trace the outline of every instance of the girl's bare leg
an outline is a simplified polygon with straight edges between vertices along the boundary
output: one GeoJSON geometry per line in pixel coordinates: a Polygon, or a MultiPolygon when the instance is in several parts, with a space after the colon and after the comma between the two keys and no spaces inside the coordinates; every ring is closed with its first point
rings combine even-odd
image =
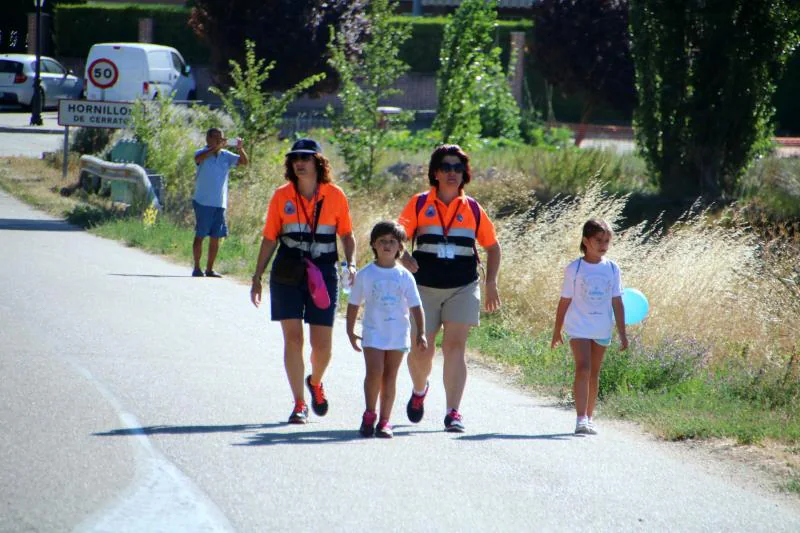
{"type": "Polygon", "coordinates": [[[380,420],[389,420],[391,415],[396,393],[396,383],[398,371],[403,359],[404,352],[397,350],[386,350],[383,362],[382,383],[380,394],[380,420]]]}
{"type": "Polygon", "coordinates": [[[591,342],[591,368],[590,372],[588,396],[587,407],[587,416],[592,417],[598,395],[599,385],[599,379],[600,371],[606,349],[607,348],[594,342],[591,342]]]}
{"type": "Polygon", "coordinates": [[[585,339],[571,339],[570,343],[575,363],[575,374],[573,386],[573,392],[575,403],[576,413],[578,417],[582,417],[587,416],[588,401],[589,393],[589,385],[591,370],[591,349],[592,341],[585,339]]]}
{"type": "Polygon", "coordinates": [[[366,409],[375,413],[377,405],[378,397],[381,392],[382,381],[382,377],[384,373],[384,357],[385,351],[373,348],[364,347],[363,349],[366,366],[366,375],[364,381],[364,389],[366,409]]]}

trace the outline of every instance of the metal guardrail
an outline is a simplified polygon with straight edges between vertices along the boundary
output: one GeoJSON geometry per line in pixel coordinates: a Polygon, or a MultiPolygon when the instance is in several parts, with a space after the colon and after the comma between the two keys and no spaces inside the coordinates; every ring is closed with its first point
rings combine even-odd
{"type": "Polygon", "coordinates": [[[160,202],[146,170],[139,165],[131,163],[115,163],[106,161],[93,156],[83,155],[80,159],[80,169],[82,174],[85,172],[98,177],[102,180],[112,181],[117,180],[135,184],[140,198],[144,199],[146,205],[155,207],[159,212],[161,209],[161,202],[160,202]]]}

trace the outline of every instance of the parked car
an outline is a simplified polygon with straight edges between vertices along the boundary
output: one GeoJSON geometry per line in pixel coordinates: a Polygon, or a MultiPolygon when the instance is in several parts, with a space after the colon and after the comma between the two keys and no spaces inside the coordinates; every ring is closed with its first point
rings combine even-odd
{"type": "Polygon", "coordinates": [[[174,48],[162,45],[141,43],[98,43],[91,47],[86,64],[86,96],[87,100],[132,101],[138,98],[151,99],[155,98],[160,94],[173,94],[175,100],[196,100],[196,82],[193,73],[179,52],[174,48]]]}
{"type": "MultiPolygon", "coordinates": [[[[30,108],[34,93],[34,83],[36,67],[36,56],[31,54],[0,54],[0,103],[15,104],[30,108]]],[[[65,98],[79,98],[83,90],[83,81],[53,58],[43,56],[40,71],[44,108],[58,107],[58,99],[65,98]]]]}

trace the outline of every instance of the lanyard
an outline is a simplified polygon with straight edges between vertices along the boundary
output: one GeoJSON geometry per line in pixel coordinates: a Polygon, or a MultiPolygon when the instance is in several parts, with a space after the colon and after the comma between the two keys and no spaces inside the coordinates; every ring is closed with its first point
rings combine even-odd
{"type": "MultiPolygon", "coordinates": [[[[444,218],[441,213],[439,207],[438,203],[436,198],[434,198],[434,204],[436,208],[437,214],[442,225],[443,235],[445,243],[447,243],[447,236],[452,225],[457,216],[459,210],[461,206],[457,206],[448,224],[445,226],[444,218]]],[[[456,199],[460,202],[460,198],[456,199]]]]}
{"type": "MultiPolygon", "coordinates": [[[[312,243],[313,243],[316,231],[316,227],[318,224],[318,220],[313,220],[308,214],[296,187],[296,200],[299,208],[297,213],[298,223],[298,228],[300,225],[299,209],[302,209],[304,215],[308,224],[311,229],[311,233],[312,243]]],[[[316,212],[317,206],[317,199],[319,190],[319,186],[317,184],[312,201],[312,214],[316,212]]]]}

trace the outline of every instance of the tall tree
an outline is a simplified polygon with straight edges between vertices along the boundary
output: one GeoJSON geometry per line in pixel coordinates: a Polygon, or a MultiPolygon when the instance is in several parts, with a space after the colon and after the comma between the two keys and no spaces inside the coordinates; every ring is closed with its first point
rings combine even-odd
{"type": "Polygon", "coordinates": [[[339,98],[342,109],[336,110],[329,106],[327,114],[332,118],[335,144],[344,158],[354,183],[368,185],[373,178],[383,149],[383,141],[391,127],[401,125],[410,118],[408,114],[389,118],[379,111],[379,104],[390,96],[402,92],[393,87],[398,77],[408,70],[408,65],[398,58],[400,47],[410,36],[410,24],[396,24],[391,21],[397,6],[396,0],[371,0],[366,15],[369,21],[370,30],[359,53],[350,55],[347,42],[342,34],[336,33],[329,43],[330,61],[341,79],[339,98]]]}
{"type": "Polygon", "coordinates": [[[630,53],[628,29],[628,0],[543,0],[534,5],[534,33],[533,44],[536,63],[546,80],[565,94],[580,97],[584,103],[581,118],[581,128],[574,140],[579,145],[585,134],[585,127],[595,109],[601,105],[607,105],[625,114],[631,113],[636,101],[633,63],[630,53]]]}
{"type": "Polygon", "coordinates": [[[327,45],[333,28],[353,50],[357,50],[368,21],[363,14],[367,0],[194,0],[190,23],[196,34],[208,44],[211,50],[211,62],[217,83],[229,84],[229,60],[243,64],[246,60],[245,40],[257,42],[256,55],[269,63],[275,61],[275,67],[265,85],[267,89],[284,90],[292,87],[311,75],[322,72],[328,74],[327,79],[315,87],[321,91],[334,90],[338,81],[327,61],[327,45]]]}
{"type": "Polygon", "coordinates": [[[494,32],[497,16],[497,0],[463,0],[445,27],[440,53],[441,66],[437,74],[438,108],[433,128],[441,132],[443,141],[467,145],[474,143],[481,136],[519,138],[520,112],[511,92],[500,58],[501,49],[494,45],[494,32]]]}
{"type": "Polygon", "coordinates": [[[768,147],[774,112],[771,101],[777,82],[792,51],[798,44],[798,3],[790,0],[631,0],[630,22],[639,104],[634,115],[638,145],[662,191],[672,196],[701,194],[713,197],[734,193],[740,176],[757,155],[768,147]]]}

